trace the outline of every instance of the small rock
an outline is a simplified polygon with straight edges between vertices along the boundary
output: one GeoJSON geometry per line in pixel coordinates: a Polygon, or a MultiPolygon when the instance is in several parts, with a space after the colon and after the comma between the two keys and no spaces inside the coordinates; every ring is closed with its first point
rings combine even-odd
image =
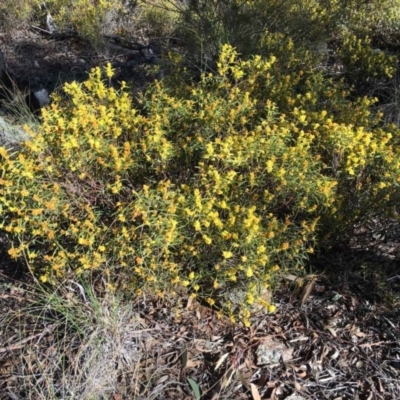
{"type": "Polygon", "coordinates": [[[265,338],[259,345],[256,352],[257,358],[257,365],[265,365],[278,364],[281,360],[283,358],[283,354],[286,349],[283,343],[276,341],[272,338],[265,338]]]}
{"type": "Polygon", "coordinates": [[[306,400],[305,398],[295,393],[293,393],[293,394],[286,398],[286,400],[306,400]]]}
{"type": "Polygon", "coordinates": [[[46,18],[46,22],[47,28],[51,35],[58,32],[58,29],[53,19],[53,18],[50,13],[48,13],[46,18]]]}

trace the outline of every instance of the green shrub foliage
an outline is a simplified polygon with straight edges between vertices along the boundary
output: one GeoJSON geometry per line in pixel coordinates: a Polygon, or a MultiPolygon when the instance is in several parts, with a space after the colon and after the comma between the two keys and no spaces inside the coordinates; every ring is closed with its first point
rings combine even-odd
{"type": "MultiPolygon", "coordinates": [[[[301,267],[323,238],[348,231],[355,222],[388,208],[398,197],[400,161],[395,144],[399,136],[398,128],[380,128],[378,116],[370,114],[371,99],[347,100],[345,95],[316,72],[314,76],[300,67],[305,61],[286,56],[294,67],[292,73],[283,73],[279,65],[281,61],[272,54],[241,60],[234,48],[224,45],[217,64],[218,74],[203,75],[200,82],[189,86],[171,87],[156,81],[135,107],[124,85],[119,91],[106,84],[100,68],[94,69],[85,84],[69,83],[64,87],[71,99],[67,104],[56,98],[50,108],[43,110],[43,123],[16,155],[1,147],[0,187],[1,229],[6,232],[12,244],[8,252],[12,258],[24,260],[41,280],[53,282],[71,271],[79,275],[94,270],[110,275],[123,268],[130,278],[126,283],[127,289],[138,290],[149,287],[161,295],[166,291],[186,289],[227,313],[233,320],[238,314],[248,326],[249,309],[255,303],[274,308],[259,295],[272,284],[276,272],[301,267]],[[239,289],[245,292],[245,300],[239,307],[230,300],[229,293],[239,289]]],[[[114,72],[108,65],[104,78],[111,78],[114,72]]]]}

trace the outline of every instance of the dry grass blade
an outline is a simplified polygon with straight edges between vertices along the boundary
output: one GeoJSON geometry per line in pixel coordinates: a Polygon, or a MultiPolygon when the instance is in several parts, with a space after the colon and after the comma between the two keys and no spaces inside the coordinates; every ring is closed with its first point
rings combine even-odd
{"type": "Polygon", "coordinates": [[[314,276],[310,281],[304,288],[301,294],[301,306],[303,306],[306,302],[310,295],[314,287],[317,280],[316,276],[315,278],[314,276]]]}
{"type": "Polygon", "coordinates": [[[213,394],[211,400],[217,400],[223,391],[227,389],[227,388],[230,384],[232,379],[236,372],[236,369],[232,368],[229,368],[223,375],[216,386],[215,391],[214,389],[213,394]]]}
{"type": "Polygon", "coordinates": [[[229,353],[226,353],[222,355],[217,362],[215,367],[215,371],[221,366],[229,355],[229,353]]]}
{"type": "Polygon", "coordinates": [[[27,343],[35,339],[40,337],[40,338],[44,336],[45,334],[50,333],[53,331],[56,325],[54,324],[44,329],[46,330],[43,331],[43,332],[35,334],[21,340],[17,343],[4,347],[0,347],[0,353],[9,352],[20,349],[27,343]]]}

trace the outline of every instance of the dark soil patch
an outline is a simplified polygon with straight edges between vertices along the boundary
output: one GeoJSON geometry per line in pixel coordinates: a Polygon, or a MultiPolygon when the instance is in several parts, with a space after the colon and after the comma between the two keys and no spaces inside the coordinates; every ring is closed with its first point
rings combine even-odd
{"type": "Polygon", "coordinates": [[[86,80],[91,69],[96,66],[100,66],[110,62],[116,67],[116,80],[123,80],[132,84],[137,88],[142,88],[155,78],[146,72],[146,66],[154,62],[159,55],[154,52],[154,45],[150,57],[136,46],[130,46],[116,45],[106,38],[101,50],[97,50],[88,42],[78,36],[53,37],[48,35],[30,30],[17,30],[12,32],[6,37],[0,38],[0,47],[6,57],[10,74],[20,90],[36,90],[47,89],[50,93],[61,88],[64,83],[75,80],[79,82],[86,80]]]}

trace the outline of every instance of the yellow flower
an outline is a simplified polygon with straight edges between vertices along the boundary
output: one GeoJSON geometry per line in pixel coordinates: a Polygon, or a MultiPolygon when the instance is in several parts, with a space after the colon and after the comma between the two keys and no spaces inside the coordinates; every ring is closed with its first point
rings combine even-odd
{"type": "Polygon", "coordinates": [[[305,122],[306,118],[306,115],[302,115],[300,116],[299,117],[299,121],[301,122],[305,122]]]}
{"type": "Polygon", "coordinates": [[[266,168],[268,173],[271,173],[273,169],[274,161],[272,160],[268,160],[266,164],[266,168]]]}
{"type": "Polygon", "coordinates": [[[379,188],[382,189],[386,187],[388,185],[384,182],[380,182],[379,184],[379,188]]]}
{"type": "Polygon", "coordinates": [[[108,78],[112,78],[114,74],[114,71],[113,71],[111,63],[107,63],[106,70],[106,75],[108,78]]]}
{"type": "Polygon", "coordinates": [[[2,157],[6,157],[8,155],[7,151],[5,147],[0,147],[0,154],[2,157]]]}
{"type": "Polygon", "coordinates": [[[262,245],[258,247],[257,250],[257,254],[261,254],[266,252],[266,247],[263,245],[262,245]]]}
{"type": "Polygon", "coordinates": [[[194,225],[193,225],[195,230],[198,231],[202,230],[201,229],[201,225],[199,221],[197,219],[194,223],[194,225]]]}
{"type": "Polygon", "coordinates": [[[9,256],[13,259],[17,258],[17,257],[19,253],[19,251],[17,249],[13,248],[9,249],[8,252],[9,256]]]}
{"type": "Polygon", "coordinates": [[[187,208],[184,209],[184,210],[188,216],[193,216],[194,214],[194,212],[187,208]]]}
{"type": "Polygon", "coordinates": [[[282,244],[281,249],[282,250],[287,250],[289,247],[289,243],[286,242],[282,244]]]}
{"type": "Polygon", "coordinates": [[[348,167],[347,170],[348,174],[351,175],[355,175],[355,172],[353,168],[352,167],[348,167]]]}
{"type": "Polygon", "coordinates": [[[229,251],[223,251],[223,257],[226,259],[232,258],[233,257],[233,253],[229,251]]]}
{"type": "Polygon", "coordinates": [[[177,276],[175,277],[171,280],[172,285],[173,284],[178,283],[180,280],[181,279],[177,276]]]}
{"type": "Polygon", "coordinates": [[[276,310],[276,306],[271,304],[271,305],[268,306],[268,312],[270,313],[274,313],[276,310]]]}
{"type": "Polygon", "coordinates": [[[254,296],[250,293],[247,294],[246,302],[251,305],[252,304],[254,303],[254,296]]]}
{"type": "Polygon", "coordinates": [[[212,156],[214,153],[214,151],[212,143],[208,143],[206,147],[206,149],[208,156],[212,156]]]}
{"type": "Polygon", "coordinates": [[[209,298],[206,300],[209,305],[212,306],[216,303],[215,302],[213,299],[209,298]]]}
{"type": "Polygon", "coordinates": [[[228,209],[228,206],[225,200],[222,200],[220,203],[220,207],[223,209],[228,209]]]}
{"type": "Polygon", "coordinates": [[[54,199],[50,200],[52,201],[46,202],[45,203],[46,207],[50,210],[55,210],[56,206],[54,202],[54,199]]]}
{"type": "Polygon", "coordinates": [[[212,243],[212,239],[206,235],[203,235],[203,239],[205,243],[209,245],[210,244],[212,243]]]}

